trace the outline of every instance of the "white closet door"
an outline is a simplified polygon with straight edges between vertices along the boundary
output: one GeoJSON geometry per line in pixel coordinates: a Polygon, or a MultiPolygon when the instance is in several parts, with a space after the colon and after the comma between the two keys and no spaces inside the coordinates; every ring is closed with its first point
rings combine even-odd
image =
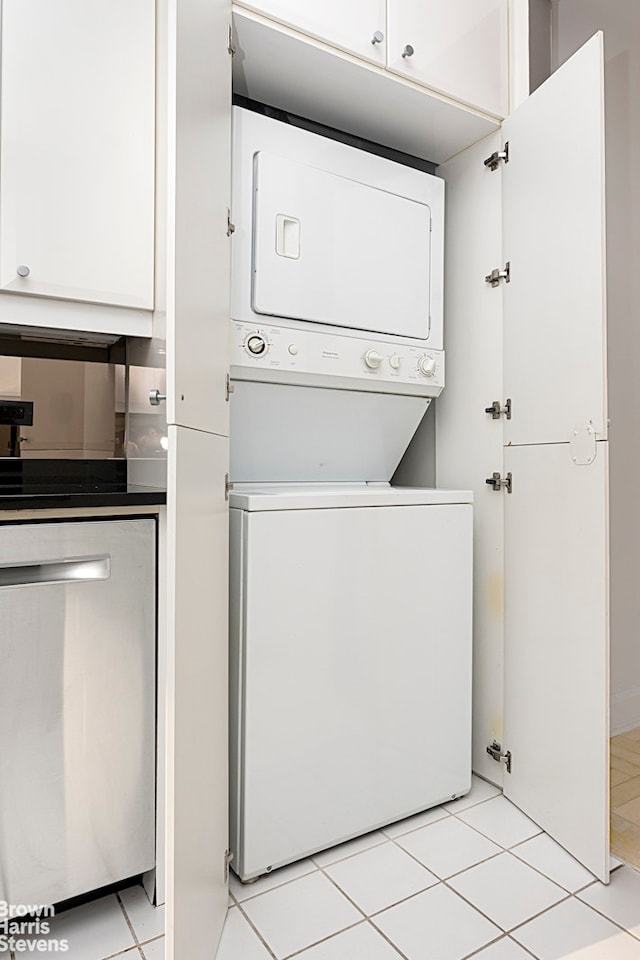
{"type": "Polygon", "coordinates": [[[395,72],[458,100],[500,117],[506,116],[508,109],[508,0],[388,0],[388,67],[395,72]]]}
{"type": "Polygon", "coordinates": [[[386,49],[386,21],[385,0],[325,0],[321,3],[305,2],[298,0],[242,0],[240,5],[288,25],[304,33],[356,54],[361,57],[384,66],[386,49]],[[374,34],[382,36],[373,44],[374,34]]]}
{"type": "Polygon", "coordinates": [[[228,439],[169,424],[167,520],[168,555],[167,756],[167,881],[166,960],[213,958],[227,912],[228,899],[225,854],[228,843],[228,513],[223,477],[228,465],[228,439]]]}
{"type": "Polygon", "coordinates": [[[228,575],[228,505],[225,499],[225,474],[228,470],[228,404],[225,398],[225,376],[228,368],[229,280],[229,239],[227,235],[227,211],[230,201],[231,60],[228,43],[231,10],[230,0],[171,0],[167,4],[167,240],[166,261],[168,477],[167,488],[167,564],[169,592],[167,623],[167,960],[214,958],[225,919],[228,901],[225,855],[228,843],[228,575]]]}
{"type": "Polygon", "coordinates": [[[226,229],[231,202],[231,56],[227,53],[231,0],[171,0],[177,7],[177,66],[169,119],[169,141],[174,140],[174,154],[169,156],[168,236],[167,325],[167,422],[228,436],[229,405],[226,401],[226,378],[229,367],[230,270],[230,240],[226,229]]]}
{"type": "Polygon", "coordinates": [[[512,473],[512,493],[503,492],[505,515],[505,730],[503,748],[512,753],[511,772],[504,777],[505,794],[601,880],[608,879],[609,816],[608,801],[609,619],[608,586],[608,445],[604,439],[606,416],[603,373],[605,360],[603,178],[602,35],[597,36],[560,69],[504,124],[510,159],[503,172],[506,257],[512,259],[512,277],[504,298],[505,395],[513,400],[513,419],[505,422],[505,472],[512,473]],[[591,420],[597,434],[586,429],[591,420]]]}
{"type": "Polygon", "coordinates": [[[510,282],[504,285],[505,396],[512,399],[512,419],[504,422],[506,444],[568,442],[574,430],[592,424],[598,439],[607,438],[606,389],[606,313],[603,60],[601,33],[582,48],[503,123],[503,136],[509,144],[509,162],[503,165],[503,255],[510,264],[510,282]]]}
{"type": "Polygon", "coordinates": [[[567,443],[505,448],[505,470],[513,474],[513,493],[505,495],[505,746],[512,754],[511,772],[504,776],[504,794],[605,883],[608,878],[609,832],[608,735],[609,717],[608,548],[608,443],[600,442],[592,465],[575,466],[567,443]]]}

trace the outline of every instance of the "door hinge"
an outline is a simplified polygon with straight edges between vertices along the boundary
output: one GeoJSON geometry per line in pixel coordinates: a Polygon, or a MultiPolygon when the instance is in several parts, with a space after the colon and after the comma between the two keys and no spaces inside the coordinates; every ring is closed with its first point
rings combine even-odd
{"type": "Polygon", "coordinates": [[[224,881],[227,882],[229,878],[229,867],[234,858],[233,852],[229,849],[227,849],[224,854],[224,881]]]}
{"type": "Polygon", "coordinates": [[[235,45],[233,41],[232,26],[233,25],[229,24],[228,29],[228,53],[232,56],[236,55],[236,49],[235,45]]]}
{"type": "Polygon", "coordinates": [[[510,262],[507,262],[503,270],[495,267],[489,274],[485,276],[485,282],[489,283],[493,287],[497,287],[502,279],[508,284],[510,281],[510,262]]]}
{"type": "Polygon", "coordinates": [[[495,739],[491,745],[486,747],[486,752],[496,761],[505,763],[507,772],[511,774],[511,766],[512,756],[510,750],[503,754],[501,746],[495,739]]]}
{"type": "Polygon", "coordinates": [[[234,486],[233,482],[230,482],[228,472],[225,476],[225,501],[228,501],[229,497],[229,492],[233,490],[234,486]]]}
{"type": "Polygon", "coordinates": [[[496,170],[501,162],[508,163],[509,161],[509,143],[506,142],[502,151],[496,151],[484,161],[484,165],[492,171],[496,170]]]}
{"type": "Polygon", "coordinates": [[[229,208],[227,208],[227,236],[230,237],[234,233],[236,228],[234,223],[232,223],[231,218],[231,213],[229,208]]]}
{"type": "Polygon", "coordinates": [[[230,400],[230,395],[234,393],[235,389],[235,385],[231,381],[229,372],[226,376],[225,398],[227,402],[230,400]]]}
{"type": "Polygon", "coordinates": [[[504,487],[510,495],[513,489],[512,478],[512,472],[507,473],[504,480],[499,472],[494,472],[491,477],[486,479],[485,483],[491,486],[494,492],[499,492],[504,487]]]}
{"type": "Polygon", "coordinates": [[[492,415],[492,419],[496,420],[500,418],[500,416],[504,414],[507,420],[510,420],[512,415],[512,402],[509,397],[502,406],[499,400],[493,401],[492,405],[486,408],[485,409],[485,413],[492,415]]]}

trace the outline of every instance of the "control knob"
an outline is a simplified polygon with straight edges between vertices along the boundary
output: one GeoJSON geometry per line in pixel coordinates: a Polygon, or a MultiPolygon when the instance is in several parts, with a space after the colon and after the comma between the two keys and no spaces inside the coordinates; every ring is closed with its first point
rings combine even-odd
{"type": "Polygon", "coordinates": [[[246,341],[246,348],[249,353],[255,356],[259,356],[266,352],[267,346],[265,338],[259,334],[251,334],[246,341]]]}
{"type": "Polygon", "coordinates": [[[376,369],[379,368],[383,361],[383,357],[375,350],[368,350],[365,354],[364,359],[367,366],[372,369],[376,369]]]}
{"type": "Polygon", "coordinates": [[[420,373],[426,377],[433,377],[436,371],[436,359],[428,355],[423,355],[418,362],[418,368],[420,373]]]}

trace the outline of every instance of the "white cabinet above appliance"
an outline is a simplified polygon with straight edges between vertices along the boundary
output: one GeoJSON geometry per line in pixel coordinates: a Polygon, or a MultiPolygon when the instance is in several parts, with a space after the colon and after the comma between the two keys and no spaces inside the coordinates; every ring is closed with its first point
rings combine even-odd
{"type": "Polygon", "coordinates": [[[498,119],[431,90],[413,80],[339,50],[242,7],[234,5],[234,31],[233,84],[235,93],[371,141],[440,164],[499,128],[498,119]]]}
{"type": "MultiPolygon", "coordinates": [[[[293,0],[241,0],[236,6],[238,11],[252,11],[276,28],[279,23],[311,39],[322,41],[339,54],[344,51],[369,64],[391,71],[424,88],[425,96],[432,92],[470,106],[492,116],[507,116],[509,104],[509,0],[388,0],[385,10],[380,0],[334,0],[321,4],[297,3],[293,0]]],[[[299,80],[304,85],[304,73],[299,80]]]]}
{"type": "Polygon", "coordinates": [[[242,5],[299,30],[362,58],[384,66],[386,49],[386,19],[385,0],[325,0],[321,3],[301,3],[297,0],[247,0],[242,5]]]}
{"type": "MultiPolygon", "coordinates": [[[[153,307],[154,255],[155,0],[130,3],[125,0],[62,0],[53,4],[45,0],[4,0],[2,8],[0,146],[0,320],[16,323],[37,323],[22,317],[28,310],[27,298],[5,297],[6,293],[115,306],[150,311],[153,307]]],[[[126,325],[130,318],[124,310],[120,332],[144,333],[144,314],[130,330],[126,325]]],[[[105,324],[93,328],[111,331],[107,314],[112,317],[116,311],[105,311],[105,324]]],[[[74,325],[63,318],[48,325],[74,325]]]]}
{"type": "Polygon", "coordinates": [[[388,7],[387,67],[405,77],[493,115],[504,118],[508,112],[508,0],[390,0],[388,7]]]}

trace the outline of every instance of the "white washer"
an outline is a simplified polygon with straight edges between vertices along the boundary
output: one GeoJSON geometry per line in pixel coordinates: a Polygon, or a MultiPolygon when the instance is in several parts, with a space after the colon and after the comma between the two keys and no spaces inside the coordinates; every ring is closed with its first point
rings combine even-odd
{"type": "Polygon", "coordinates": [[[245,880],[467,792],[470,788],[471,704],[472,493],[463,491],[391,488],[387,485],[253,486],[231,493],[231,837],[235,871],[245,880]]]}

